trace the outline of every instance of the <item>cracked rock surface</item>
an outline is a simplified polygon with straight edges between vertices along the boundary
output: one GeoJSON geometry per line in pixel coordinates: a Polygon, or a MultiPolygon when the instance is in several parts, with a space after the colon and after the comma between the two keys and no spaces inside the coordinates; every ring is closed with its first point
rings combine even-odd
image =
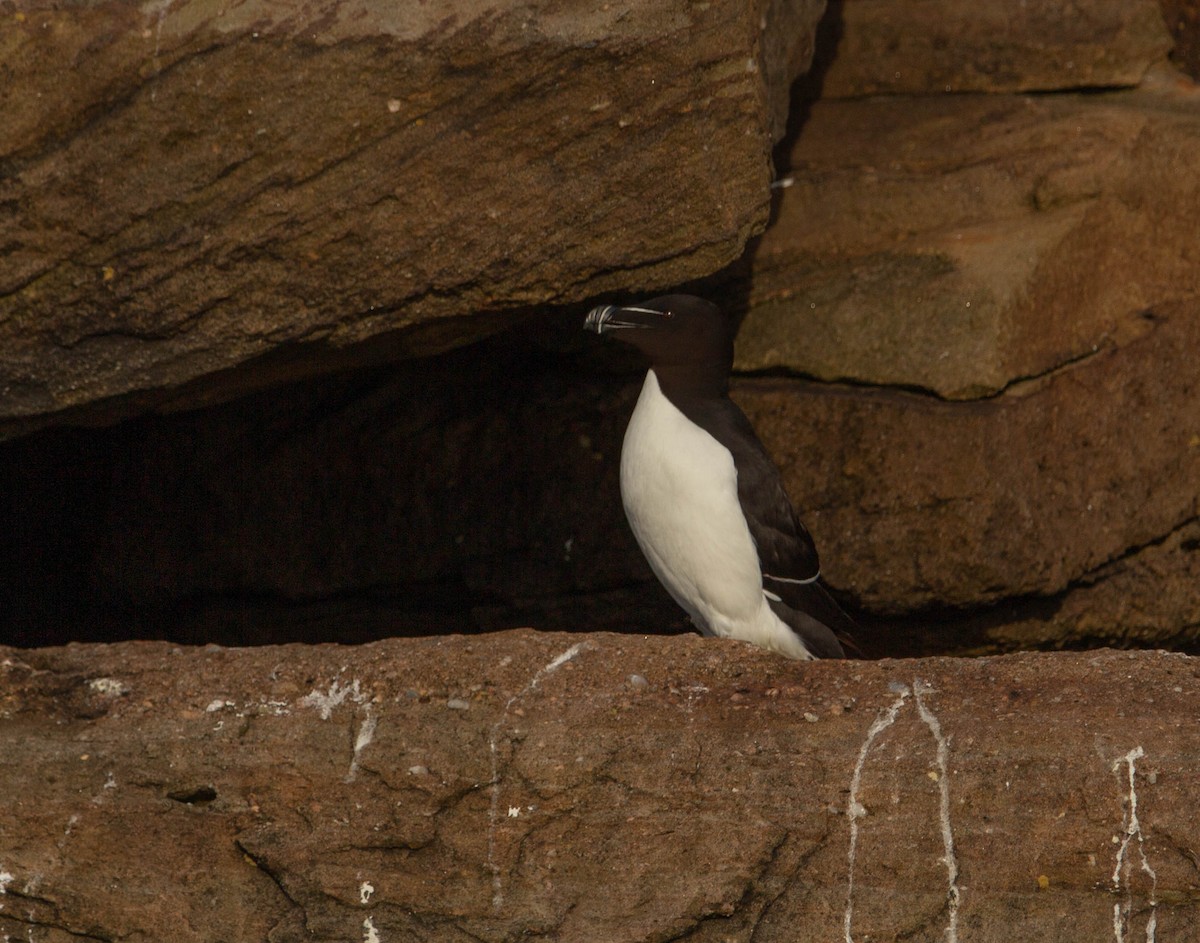
{"type": "Polygon", "coordinates": [[[798,507],[809,508],[815,533],[822,534],[839,572],[854,570],[858,593],[878,608],[926,606],[938,601],[954,606],[1027,594],[1050,595],[1087,580],[1113,561],[1134,555],[1196,521],[1200,508],[1200,400],[1192,362],[1200,345],[1200,322],[1191,304],[1165,306],[1127,323],[1124,342],[1002,397],[955,405],[917,394],[850,388],[837,395],[812,395],[821,386],[778,379],[746,380],[736,394],[779,462],[792,472],[788,480],[798,507]],[[851,561],[869,558],[871,566],[853,567],[851,561]]]}
{"type": "Polygon", "coordinates": [[[1161,305],[1200,298],[1200,261],[1189,211],[1197,202],[1196,166],[1200,166],[1200,90],[1174,73],[1160,72],[1136,89],[1100,94],[930,96],[905,99],[901,108],[895,98],[817,102],[788,159],[792,185],[781,198],[777,219],[755,252],[748,314],[739,336],[737,366],[745,370],[787,370],[819,378],[925,390],[945,399],[986,398],[1120,343],[1140,314],[1161,305]]]}
{"type": "MultiPolygon", "coordinates": [[[[0,436],[56,420],[67,410],[131,393],[119,413],[163,402],[168,390],[202,377],[206,388],[171,394],[185,403],[329,367],[347,346],[389,334],[393,356],[466,342],[496,328],[454,316],[576,302],[613,289],[663,287],[704,276],[734,260],[768,220],[771,147],[784,130],[790,82],[807,67],[822,1],[720,0],[708,4],[643,2],[603,7],[576,1],[527,4],[503,0],[450,0],[400,5],[379,0],[323,0],[296,8],[252,0],[217,7],[199,0],[164,4],[118,0],[69,6],[36,1],[3,14],[0,136],[0,436]],[[230,376],[226,370],[269,356],[268,362],[230,376]]],[[[361,364],[379,353],[346,354],[361,364]]]]}
{"type": "Polygon", "coordinates": [[[1162,653],[1027,654],[971,660],[792,663],[734,642],[517,631],[476,638],[398,640],[357,647],[180,648],[157,642],[0,653],[0,932],[16,939],[299,940],[717,940],[878,939],[1007,941],[1046,936],[1062,942],[1139,938],[1151,921],[1164,941],[1193,939],[1200,872],[1194,823],[1200,675],[1195,659],[1162,653]]]}

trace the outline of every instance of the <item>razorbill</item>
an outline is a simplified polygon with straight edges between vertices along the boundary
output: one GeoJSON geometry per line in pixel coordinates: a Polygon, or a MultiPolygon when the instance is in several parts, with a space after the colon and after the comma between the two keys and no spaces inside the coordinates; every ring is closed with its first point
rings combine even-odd
{"type": "Polygon", "coordinates": [[[855,626],[821,584],[818,554],[810,534],[793,511],[778,470],[741,409],[726,395],[733,358],[735,324],[712,303],[690,295],[668,295],[631,306],[603,305],[590,310],[584,328],[629,343],[647,356],[651,364],[624,437],[620,467],[620,488],[626,516],[637,541],[655,575],[703,634],[736,638],[800,659],[844,656],[839,636],[847,637],[855,626]]]}

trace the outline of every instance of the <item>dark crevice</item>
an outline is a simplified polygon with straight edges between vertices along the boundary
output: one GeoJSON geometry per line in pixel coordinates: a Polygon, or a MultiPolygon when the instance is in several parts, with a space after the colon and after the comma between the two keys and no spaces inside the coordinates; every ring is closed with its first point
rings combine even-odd
{"type": "MultiPolygon", "coordinates": [[[[1128,548],[1121,553],[1069,581],[1063,589],[1049,594],[1025,594],[1009,596],[984,605],[967,607],[935,606],[923,607],[894,618],[878,619],[864,613],[859,616],[864,629],[864,648],[871,657],[894,656],[915,657],[933,652],[970,655],[1000,652],[992,631],[1009,624],[1029,621],[1052,622],[1071,593],[1093,587],[1121,564],[1152,548],[1161,546],[1181,531],[1200,522],[1200,516],[1191,516],[1164,534],[1128,548]]],[[[1034,648],[1047,651],[1071,651],[1088,650],[1099,646],[1138,649],[1155,649],[1163,647],[1159,640],[1144,642],[1135,638],[1115,639],[1113,634],[1096,633],[1073,633],[1069,640],[1048,640],[1034,648]]],[[[1173,649],[1190,653],[1200,650],[1200,625],[1179,632],[1173,649]]]]}
{"type": "Polygon", "coordinates": [[[1016,376],[1007,381],[995,392],[975,398],[982,400],[993,400],[1018,391],[1024,387],[1050,380],[1094,358],[1111,353],[1117,348],[1107,340],[1089,350],[1067,357],[1050,367],[1036,373],[1016,376]]]}
{"type": "Polygon", "coordinates": [[[1067,589],[1091,585],[1104,576],[1106,571],[1113,566],[1134,557],[1148,549],[1160,546],[1185,529],[1200,522],[1200,515],[1192,515],[1175,525],[1164,534],[1149,539],[1141,543],[1132,545],[1103,563],[1085,572],[1070,582],[1067,589]]]}
{"type": "Polygon", "coordinates": [[[786,133],[775,149],[775,163],[778,177],[786,176],[791,170],[789,161],[797,140],[810,119],[813,105],[823,97],[825,80],[838,54],[844,32],[844,0],[829,0],[815,30],[813,58],[809,68],[793,85],[786,133]]]}
{"type": "MultiPolygon", "coordinates": [[[[828,829],[812,842],[811,846],[799,853],[785,876],[779,880],[779,889],[769,899],[765,900],[750,929],[749,943],[756,943],[760,927],[765,924],[774,908],[791,892],[795,890],[800,877],[808,867],[814,857],[825,850],[830,837],[828,829]]],[[[771,868],[776,866],[783,850],[792,839],[790,832],[772,853],[771,868]]],[[[763,871],[763,877],[769,876],[770,870],[763,871]]],[[[760,880],[760,886],[766,882],[760,880]]]]}
{"type": "Polygon", "coordinates": [[[1138,87],[1136,83],[1128,84],[1107,84],[1081,85],[1075,86],[1065,85],[1042,89],[1036,88],[1023,90],[1013,94],[1018,94],[1036,98],[1062,96],[1101,97],[1130,92],[1138,87]]]}
{"type": "Polygon", "coordinates": [[[247,848],[245,844],[239,839],[235,839],[234,845],[254,864],[256,868],[270,879],[294,911],[304,915],[306,911],[303,905],[293,897],[277,874],[269,867],[262,856],[256,854],[247,848]]]}
{"type": "MultiPolygon", "coordinates": [[[[34,647],[80,641],[160,638],[190,644],[271,644],[297,641],[359,643],[385,637],[477,632],[516,627],[644,630],[648,622],[681,629],[679,615],[656,586],[613,578],[635,557],[614,490],[597,495],[595,479],[613,475],[617,443],[599,440],[594,406],[563,423],[550,443],[526,438],[571,395],[575,404],[611,401],[611,390],[626,386],[631,363],[580,362],[582,313],[564,310],[560,316],[436,357],[370,366],[294,383],[193,412],[136,418],[105,429],[49,429],[0,446],[0,508],[11,527],[0,549],[0,644],[34,647]],[[605,530],[617,525],[623,563],[614,567],[592,533],[602,510],[605,530]],[[470,436],[485,437],[478,456],[465,452],[442,470],[446,447],[459,447],[470,436]],[[327,560],[329,543],[366,549],[327,560]],[[579,444],[590,436],[608,459],[602,462],[579,444]],[[278,539],[281,526],[296,539],[278,539]]],[[[606,438],[624,417],[613,412],[606,438]]]]}
{"type": "MultiPolygon", "coordinates": [[[[51,908],[57,913],[59,906],[55,901],[38,895],[26,890],[22,890],[7,884],[5,886],[5,896],[24,901],[31,904],[42,905],[51,908]]],[[[0,914],[1,917],[7,914],[0,914]]]]}
{"type": "MultiPolygon", "coordinates": [[[[114,935],[107,935],[97,931],[89,932],[75,930],[62,924],[34,918],[25,918],[9,912],[2,912],[0,916],[0,926],[5,919],[28,928],[29,939],[33,940],[33,931],[38,930],[44,930],[57,931],[75,940],[90,941],[97,943],[116,943],[118,937],[114,935]]],[[[11,889],[7,894],[12,894],[11,889]]]]}
{"type": "MultiPolygon", "coordinates": [[[[616,481],[621,439],[643,367],[623,350],[586,343],[580,309],[566,308],[538,320],[520,314],[511,328],[469,347],[419,359],[379,363],[280,385],[199,410],[129,420],[104,429],[53,429],[0,445],[0,513],[9,523],[8,540],[0,544],[0,644],[34,647],[80,641],[163,639],[188,644],[364,643],[387,637],[471,634],[528,626],[544,630],[679,634],[693,629],[645,565],[624,520],[616,481]]],[[[867,657],[996,652],[995,630],[1012,621],[1052,622],[1070,593],[1103,579],[1123,562],[1195,522],[1194,516],[1168,533],[1130,548],[1076,577],[1058,593],[1011,596],[964,608],[944,606],[874,613],[840,597],[862,628],[856,639],[867,657]]],[[[1069,645],[1043,642],[1045,648],[1139,643],[1112,635],[1081,638],[1073,628],[1069,645]]],[[[1185,533],[1181,553],[1200,548],[1200,541],[1185,533]]],[[[1003,587],[974,587],[978,595],[1003,592],[1003,587]]],[[[826,395],[859,395],[825,386],[826,395]]]]}
{"type": "Polygon", "coordinates": [[[776,366],[761,369],[737,371],[734,376],[734,389],[738,380],[751,381],[757,380],[791,382],[810,384],[832,392],[841,392],[847,395],[911,396],[940,403],[956,404],[972,402],[969,400],[955,400],[944,397],[936,391],[918,384],[882,383],[846,377],[826,378],[790,367],[776,366]]]}
{"type": "Polygon", "coordinates": [[[168,791],[167,798],[178,803],[195,806],[203,806],[214,802],[218,796],[217,790],[210,786],[199,786],[185,789],[168,791]]]}
{"type": "Polygon", "coordinates": [[[1096,357],[1110,353],[1116,348],[1106,341],[1092,349],[1064,359],[1040,372],[1012,377],[995,391],[964,397],[951,397],[919,384],[875,382],[848,377],[825,378],[788,367],[772,367],[756,370],[739,371],[736,376],[740,378],[757,379],[788,380],[814,384],[826,388],[841,388],[849,392],[880,395],[907,395],[942,403],[965,407],[975,403],[991,403],[1010,395],[1017,394],[1024,388],[1053,379],[1096,357]]]}
{"type": "MultiPolygon", "coordinates": [[[[351,645],[389,636],[389,625],[402,634],[427,635],[480,632],[469,617],[474,608],[503,605],[504,600],[491,594],[471,592],[461,580],[450,578],[431,583],[347,590],[304,598],[263,590],[189,595],[160,603],[145,601],[99,607],[90,614],[91,632],[131,639],[165,638],[186,644],[282,644],[305,637],[305,626],[319,627],[310,640],[319,641],[337,627],[330,640],[351,645]]],[[[37,645],[66,643],[72,636],[56,638],[43,635],[34,640],[37,645]]]]}

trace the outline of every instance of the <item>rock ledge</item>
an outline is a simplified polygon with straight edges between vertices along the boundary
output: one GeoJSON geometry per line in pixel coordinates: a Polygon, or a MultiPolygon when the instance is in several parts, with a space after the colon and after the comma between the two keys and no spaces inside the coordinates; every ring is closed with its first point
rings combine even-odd
{"type": "Polygon", "coordinates": [[[775,940],[857,938],[955,939],[960,928],[975,941],[1107,939],[1117,926],[1128,939],[1154,920],[1162,939],[1191,939],[1197,921],[1194,757],[1200,749],[1200,661],[1167,653],[1026,654],[974,660],[790,663],[742,645],[682,637],[541,634],[523,630],[480,637],[389,641],[361,647],[185,648],[156,643],[0,651],[0,933],[49,939],[296,940],[775,940]]]}

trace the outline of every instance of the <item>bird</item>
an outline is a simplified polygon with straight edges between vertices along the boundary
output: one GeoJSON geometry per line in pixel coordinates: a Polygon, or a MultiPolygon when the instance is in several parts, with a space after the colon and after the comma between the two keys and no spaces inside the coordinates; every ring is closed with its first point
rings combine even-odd
{"type": "Polygon", "coordinates": [[[691,295],[671,294],[630,305],[599,304],[587,313],[583,329],[628,343],[649,359],[649,368],[622,442],[619,482],[623,507],[634,537],[656,577],[703,635],[739,639],[795,659],[842,658],[856,625],[823,586],[816,544],[790,503],[779,470],[743,412],[728,396],[736,323],[711,301],[691,295]]]}

